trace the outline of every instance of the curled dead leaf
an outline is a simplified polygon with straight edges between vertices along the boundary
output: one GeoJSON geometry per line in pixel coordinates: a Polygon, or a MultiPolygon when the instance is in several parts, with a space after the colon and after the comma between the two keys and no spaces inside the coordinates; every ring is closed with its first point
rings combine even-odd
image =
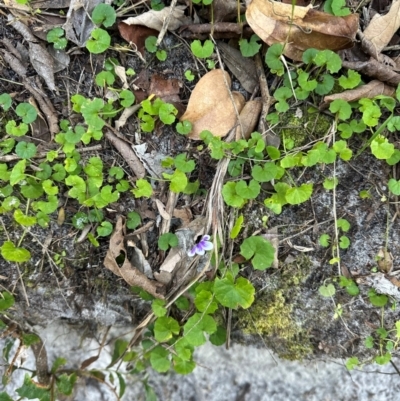
{"type": "MultiPolygon", "coordinates": [[[[160,11],[151,10],[140,15],[136,17],[132,17],[128,18],[122,22],[129,25],[142,25],[159,31],[162,29],[164,21],[168,16],[172,7],[165,7],[160,11]]],[[[169,21],[168,28],[171,32],[177,29],[182,25],[188,22],[184,15],[184,11],[186,8],[186,6],[176,6],[173,10],[169,21]]]]}
{"type": "Polygon", "coordinates": [[[388,13],[384,15],[376,14],[372,19],[367,28],[365,29],[364,34],[365,38],[372,42],[375,48],[376,54],[379,54],[385,46],[389,43],[393,36],[400,27],[400,20],[399,16],[400,10],[400,0],[394,0],[392,4],[388,13]]]}
{"type": "Polygon", "coordinates": [[[381,63],[371,57],[368,61],[355,61],[357,62],[344,61],[342,65],[345,68],[351,69],[359,72],[370,77],[386,83],[392,86],[397,86],[400,82],[400,74],[396,73],[392,68],[381,63]]]}
{"type": "Polygon", "coordinates": [[[223,137],[233,128],[237,121],[237,117],[244,105],[245,101],[243,95],[237,92],[230,92],[231,80],[228,73],[220,69],[216,69],[209,72],[202,77],[197,84],[190,97],[187,109],[183,116],[179,119],[182,121],[187,120],[192,124],[192,131],[188,137],[196,140],[200,139],[200,133],[205,130],[210,131],[214,136],[223,137]]]}
{"type": "Polygon", "coordinates": [[[240,114],[240,125],[236,129],[236,140],[244,139],[248,139],[254,130],[258,123],[262,107],[262,101],[259,99],[246,102],[240,114]]]}
{"type": "Polygon", "coordinates": [[[240,51],[225,43],[221,41],[217,43],[223,60],[228,67],[231,72],[239,81],[243,87],[247,92],[252,93],[259,84],[257,74],[256,67],[254,61],[250,58],[243,57],[240,51]]]}
{"type": "Polygon", "coordinates": [[[104,262],[105,267],[118,276],[123,278],[130,286],[138,286],[152,295],[157,298],[164,298],[165,288],[161,283],[151,280],[143,273],[138,270],[128,259],[126,250],[124,244],[125,236],[126,236],[124,219],[120,216],[117,221],[115,229],[110,239],[109,249],[108,250],[104,262]],[[125,255],[125,259],[121,266],[119,266],[116,260],[121,254],[125,255]]]}
{"type": "Polygon", "coordinates": [[[157,30],[149,28],[145,26],[141,25],[130,25],[123,22],[118,22],[118,29],[121,36],[124,39],[129,43],[135,44],[137,49],[144,57],[145,41],[149,36],[155,36],[158,34],[157,30]]]}
{"type": "Polygon", "coordinates": [[[247,9],[246,14],[247,21],[257,35],[265,42],[270,45],[277,43],[286,43],[283,54],[295,60],[301,60],[303,51],[309,48],[315,48],[321,50],[328,49],[336,51],[352,47],[354,42],[358,27],[358,14],[353,14],[343,17],[337,17],[327,13],[314,10],[311,5],[304,7],[294,6],[270,0],[253,0],[247,9]]]}
{"type": "Polygon", "coordinates": [[[349,90],[343,92],[330,95],[324,97],[324,100],[320,107],[321,108],[326,108],[331,102],[335,100],[340,99],[350,102],[356,101],[362,98],[373,98],[379,95],[392,96],[395,92],[395,88],[391,86],[386,85],[382,82],[374,80],[367,84],[359,87],[355,89],[349,90]]]}

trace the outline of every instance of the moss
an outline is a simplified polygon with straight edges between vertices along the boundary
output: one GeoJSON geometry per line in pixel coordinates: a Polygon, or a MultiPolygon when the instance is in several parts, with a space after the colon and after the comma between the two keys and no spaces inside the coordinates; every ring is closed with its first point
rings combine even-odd
{"type": "Polygon", "coordinates": [[[296,111],[290,111],[282,115],[282,120],[278,127],[278,131],[283,141],[292,140],[295,148],[303,145],[309,141],[321,138],[327,134],[331,125],[332,121],[330,118],[320,113],[316,109],[310,108],[300,117],[296,116],[296,111]]]}
{"type": "Polygon", "coordinates": [[[249,311],[242,311],[238,313],[239,325],[242,329],[244,334],[251,335],[261,335],[267,346],[282,358],[292,360],[297,360],[302,359],[312,352],[313,349],[306,331],[296,319],[292,312],[297,299],[299,295],[298,286],[307,276],[309,269],[309,260],[303,256],[292,263],[283,267],[280,274],[278,274],[270,288],[265,291],[262,296],[258,298],[252,306],[249,311]]]}

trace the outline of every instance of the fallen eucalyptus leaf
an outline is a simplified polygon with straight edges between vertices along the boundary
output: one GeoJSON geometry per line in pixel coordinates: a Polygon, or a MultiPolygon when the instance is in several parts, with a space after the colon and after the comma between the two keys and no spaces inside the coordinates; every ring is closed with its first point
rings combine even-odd
{"type": "Polygon", "coordinates": [[[124,243],[126,232],[124,219],[120,216],[117,221],[115,229],[111,237],[108,251],[104,260],[104,266],[118,276],[123,278],[130,286],[138,286],[152,295],[157,298],[164,298],[164,286],[160,283],[149,279],[145,274],[141,272],[130,262],[126,256],[127,254],[124,243]],[[116,260],[121,254],[125,255],[125,260],[123,261],[122,266],[119,266],[116,260]]]}
{"type": "Polygon", "coordinates": [[[392,68],[385,65],[379,62],[372,57],[367,61],[359,61],[353,62],[347,61],[343,61],[343,67],[357,71],[370,77],[386,83],[392,86],[397,86],[400,82],[400,74],[396,73],[392,68]]]}
{"type": "Polygon", "coordinates": [[[246,19],[249,24],[257,35],[265,42],[270,45],[277,43],[286,44],[284,48],[284,55],[294,60],[301,60],[303,51],[309,48],[315,48],[321,50],[329,49],[335,51],[345,49],[353,46],[358,26],[358,14],[353,14],[343,17],[337,17],[327,13],[314,10],[311,4],[306,7],[292,6],[292,4],[285,4],[270,0],[253,0],[246,10],[246,19]]]}
{"type": "Polygon", "coordinates": [[[134,44],[139,52],[144,56],[145,44],[145,40],[150,36],[157,36],[158,32],[155,30],[142,25],[129,25],[123,22],[118,22],[118,28],[119,32],[122,38],[130,44],[134,44]]]}
{"type": "Polygon", "coordinates": [[[52,46],[48,46],[47,50],[48,50],[49,54],[52,56],[54,65],[53,69],[55,73],[63,70],[68,67],[68,66],[70,62],[70,56],[63,50],[58,50],[56,49],[52,46]]]}
{"type": "Polygon", "coordinates": [[[262,107],[262,102],[259,98],[255,100],[247,101],[240,113],[240,125],[236,129],[236,140],[242,139],[248,139],[254,130],[258,123],[262,107]]]}
{"type": "Polygon", "coordinates": [[[216,69],[207,73],[199,80],[190,97],[186,111],[180,119],[180,121],[188,120],[192,125],[192,130],[188,137],[196,140],[200,139],[200,133],[205,130],[210,131],[214,136],[223,137],[233,128],[237,121],[237,117],[244,105],[245,101],[243,95],[237,92],[230,92],[231,80],[228,73],[220,69],[216,69]]]}
{"type": "Polygon", "coordinates": [[[250,93],[254,93],[253,92],[259,83],[258,80],[256,68],[254,61],[250,58],[243,57],[240,51],[227,44],[223,42],[218,42],[218,47],[221,51],[222,58],[232,73],[239,81],[245,90],[250,93]]]}
{"type": "Polygon", "coordinates": [[[379,54],[385,46],[389,43],[393,36],[400,27],[400,20],[399,16],[400,10],[400,0],[394,0],[392,4],[388,13],[384,15],[376,14],[372,19],[367,27],[363,33],[366,39],[372,42],[375,46],[376,54],[379,54]]]}
{"type": "Polygon", "coordinates": [[[95,26],[90,18],[90,16],[95,6],[103,2],[100,0],[71,0],[67,16],[67,20],[63,26],[66,38],[76,44],[80,47],[84,47],[91,34],[91,33],[95,26]]]}
{"type": "Polygon", "coordinates": [[[386,85],[382,82],[374,80],[367,84],[359,87],[355,89],[349,90],[343,92],[325,96],[320,108],[326,108],[331,102],[335,100],[340,99],[350,102],[356,101],[362,98],[369,98],[371,99],[379,95],[392,96],[395,92],[395,88],[391,86],[386,85]]]}
{"type": "MultiPolygon", "coordinates": [[[[166,19],[170,12],[171,7],[165,7],[160,11],[151,10],[140,15],[136,17],[130,17],[125,20],[121,21],[129,25],[142,25],[159,31],[162,29],[165,18],[166,19]]],[[[188,23],[187,19],[184,15],[184,11],[186,8],[186,6],[176,6],[173,11],[168,25],[168,30],[173,31],[177,29],[182,25],[188,23]]]]}
{"type": "Polygon", "coordinates": [[[38,43],[37,44],[37,40],[28,27],[20,21],[16,20],[12,15],[8,15],[8,19],[11,24],[24,38],[24,39],[28,41],[29,49],[29,55],[30,61],[32,65],[36,71],[45,81],[50,90],[56,90],[54,78],[54,74],[53,67],[54,62],[52,57],[47,50],[38,43]]]}

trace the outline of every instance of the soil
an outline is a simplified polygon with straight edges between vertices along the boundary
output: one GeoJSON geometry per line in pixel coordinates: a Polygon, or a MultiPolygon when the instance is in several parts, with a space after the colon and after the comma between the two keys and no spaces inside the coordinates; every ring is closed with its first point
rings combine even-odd
{"type": "MultiPolygon", "coordinates": [[[[369,303],[367,294],[371,288],[382,289],[378,279],[385,278],[392,291],[399,290],[378,267],[377,256],[382,249],[388,249],[393,260],[393,278],[400,259],[400,238],[398,204],[389,195],[387,183],[391,167],[366,152],[348,162],[338,161],[335,170],[329,165],[291,171],[292,178],[297,184],[313,182],[314,190],[311,200],[298,206],[284,206],[282,213],[277,216],[264,206],[262,196],[242,209],[246,225],[240,237],[233,242],[233,254],[237,254],[241,240],[255,233],[265,233],[272,228],[277,228],[279,267],[260,272],[247,268],[243,274],[257,287],[256,303],[247,311],[233,312],[232,342],[270,349],[280,357],[288,359],[347,358],[356,356],[363,361],[370,361],[376,352],[365,347],[364,339],[383,323],[389,331],[399,318],[395,295],[391,297],[390,306],[383,311],[369,303]],[[335,213],[338,218],[346,218],[350,223],[350,230],[346,233],[352,246],[340,251],[341,269],[329,262],[332,258],[332,248],[319,245],[319,238],[323,233],[335,236],[335,213]],[[320,286],[338,279],[339,275],[354,278],[360,286],[361,294],[353,298],[336,284],[337,292],[333,298],[323,298],[319,293],[320,286]],[[334,175],[340,180],[335,193],[324,189],[323,180],[334,175]],[[340,304],[343,311],[340,317],[334,318],[335,308],[340,304]],[[368,191],[370,197],[360,198],[361,191],[368,191]]],[[[58,225],[56,212],[47,228],[34,227],[27,235],[23,245],[32,253],[32,259],[18,268],[0,257],[1,287],[15,294],[17,302],[10,315],[24,327],[45,327],[60,320],[93,335],[103,326],[134,327],[140,323],[150,309],[150,305],[131,292],[128,284],[104,267],[103,262],[109,246],[109,238],[101,239],[99,248],[92,246],[88,240],[76,241],[80,235],[71,223],[72,216],[79,210],[79,205],[68,198],[66,188],[61,201],[65,210],[65,222],[58,225]],[[54,263],[55,256],[64,252],[61,264],[54,263]]],[[[104,93],[94,84],[94,75],[102,69],[105,58],[114,57],[127,69],[132,67],[138,75],[144,71],[150,76],[157,74],[168,80],[177,79],[180,86],[181,107],[184,107],[198,79],[189,84],[183,77],[188,68],[202,76],[207,70],[197,63],[191,52],[178,36],[168,33],[164,42],[169,54],[165,63],[146,52],[144,64],[137,56],[111,50],[102,55],[89,55],[84,49],[72,53],[69,66],[55,75],[58,93],[43,89],[53,104],[59,118],[77,119],[71,108],[70,97],[77,92],[87,97],[103,97],[104,93]]],[[[146,143],[149,158],[172,157],[184,152],[196,159],[197,167],[191,178],[199,180],[203,189],[208,190],[213,182],[217,162],[211,159],[206,149],[199,150],[200,143],[176,134],[171,128],[159,125],[151,134],[139,134],[137,118],[132,117],[120,132],[134,144],[146,143]]],[[[115,226],[118,216],[139,210],[143,224],[153,220],[155,226],[146,233],[148,261],[155,272],[165,256],[157,247],[159,214],[155,198],[166,204],[169,188],[162,181],[154,181],[155,195],[150,199],[134,199],[130,192],[123,194],[120,199],[105,211],[106,219],[115,226]]],[[[15,101],[27,101],[30,94],[19,85],[21,79],[10,67],[1,63],[0,93],[13,93],[15,101]]],[[[106,168],[119,165],[134,179],[128,164],[104,137],[100,149],[93,153],[85,153],[82,157],[100,156],[106,168]]],[[[205,196],[179,196],[176,206],[189,208],[193,216],[200,216],[205,210],[205,196]]],[[[3,227],[0,232],[0,243],[8,238],[17,243],[22,232],[8,215],[1,215],[3,227]]],[[[0,15],[0,39],[9,38],[15,46],[24,40],[7,22],[6,17],[0,15]]],[[[359,136],[350,142],[354,153],[362,146],[363,138],[359,136]]],[[[114,31],[114,44],[124,41],[114,31]]],[[[4,132],[5,118],[0,118],[0,132],[4,132]]],[[[177,219],[172,221],[172,229],[179,227],[181,222],[177,219]]],[[[27,75],[33,77],[37,73],[29,66],[27,75]]],[[[240,84],[233,78],[236,89],[240,84]]]]}

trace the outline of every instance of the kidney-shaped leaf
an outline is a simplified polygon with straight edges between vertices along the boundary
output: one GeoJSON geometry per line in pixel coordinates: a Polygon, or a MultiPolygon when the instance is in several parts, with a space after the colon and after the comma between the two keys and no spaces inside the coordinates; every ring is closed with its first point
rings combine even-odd
{"type": "Polygon", "coordinates": [[[254,296],[255,290],[253,286],[246,278],[240,277],[235,282],[233,277],[231,275],[227,275],[225,278],[221,279],[216,278],[214,285],[214,292],[217,299],[222,305],[229,308],[236,309],[240,306],[245,309],[251,306],[254,300],[254,296]]]}

